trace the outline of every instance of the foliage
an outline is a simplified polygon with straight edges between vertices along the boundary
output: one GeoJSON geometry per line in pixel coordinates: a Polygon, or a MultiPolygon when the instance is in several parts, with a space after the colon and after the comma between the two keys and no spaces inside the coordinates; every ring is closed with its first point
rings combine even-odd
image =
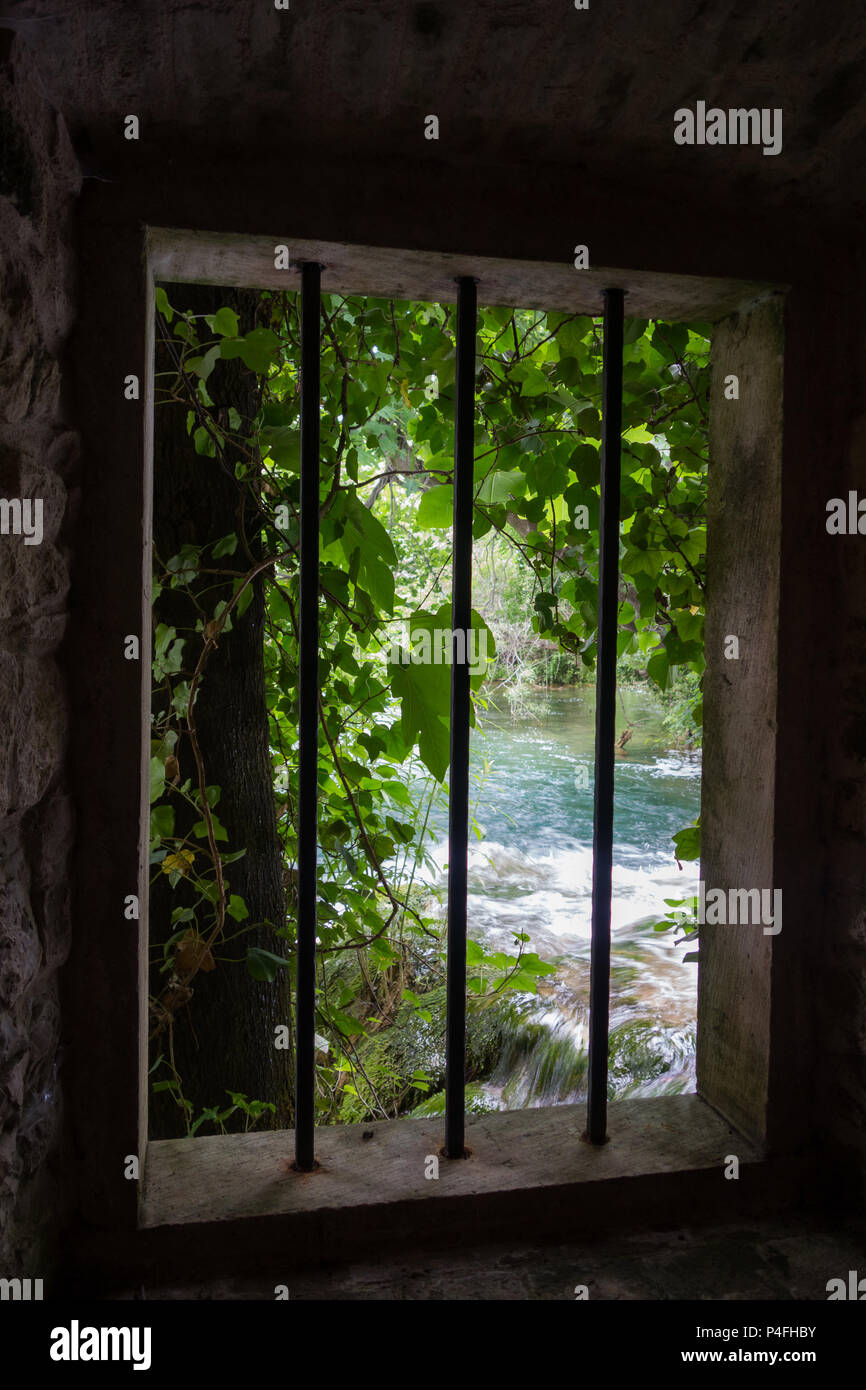
{"type": "MultiPolygon", "coordinates": [[[[684,934],[675,944],[690,944],[696,942],[699,936],[698,907],[697,896],[683,899],[664,899],[669,910],[653,927],[656,932],[666,932],[672,930],[682,930],[684,934]]],[[[700,861],[701,839],[700,815],[695,823],[675,833],[673,839],[677,861],[681,869],[681,861],[700,861]]],[[[685,963],[699,961],[698,951],[689,951],[682,958],[685,963]]]]}
{"type": "MultiPolygon", "coordinates": [[[[354,1114],[363,1082],[372,1113],[392,1113],[426,1085],[422,1068],[391,1079],[386,1100],[369,1084],[362,1057],[367,1041],[411,1006],[423,1020],[425,990],[442,956],[440,925],[421,881],[429,861],[430,809],[446,786],[449,752],[450,669],[411,660],[418,630],[450,626],[450,527],[453,498],[454,324],[450,306],[326,295],[322,301],[320,567],[318,1103],[322,1122],[354,1114]]],[[[249,947],[241,957],[256,980],[295,966],[298,765],[299,303],[297,295],[262,293],[256,327],[243,335],[229,307],[200,319],[174,308],[163,288],[156,290],[160,332],[175,364],[158,397],[185,403],[191,448],[221,464],[228,444],[243,458],[234,475],[255,502],[265,557],[251,564],[245,536],[232,533],[157,561],[153,594],[167,587],[184,590],[211,569],[214,584],[197,591],[195,628],[156,627],[152,673],[162,696],[151,736],[151,860],[155,873],[194,887],[195,903],[174,911],[165,941],[153,944],[166,984],[152,1002],[153,1038],[169,1033],[195,974],[233,959],[225,951],[250,928],[248,908],[232,891],[226,868],[245,851],[218,817],[220,788],[211,785],[195,733],[195,701],[219,636],[243,620],[256,573],[267,581],[267,629],[264,653],[275,800],[289,901],[285,922],[273,923],[273,951],[249,947]],[[207,386],[218,362],[235,358],[261,377],[261,408],[250,432],[234,411],[216,413],[207,386]],[[193,749],[199,778],[177,784],[177,749],[184,738],[193,749]],[[193,805],[198,818],[190,835],[174,833],[177,800],[193,805]],[[236,557],[234,570],[213,570],[213,559],[236,557]]],[[[500,589],[504,619],[493,631],[479,611],[472,614],[498,675],[509,675],[511,628],[532,643],[552,680],[591,670],[596,654],[601,366],[601,321],[579,315],[482,307],[478,317],[474,537],[490,556],[489,580],[500,589]]],[[[625,337],[619,654],[639,656],[659,690],[670,690],[676,672],[691,671],[692,720],[698,724],[703,628],[708,341],[705,326],[629,320],[625,337]]],[[[550,970],[516,934],[513,953],[487,953],[479,942],[468,943],[469,987],[473,994],[533,990],[550,970]]],[[[472,675],[472,722],[484,712],[483,672],[472,675]]]]}

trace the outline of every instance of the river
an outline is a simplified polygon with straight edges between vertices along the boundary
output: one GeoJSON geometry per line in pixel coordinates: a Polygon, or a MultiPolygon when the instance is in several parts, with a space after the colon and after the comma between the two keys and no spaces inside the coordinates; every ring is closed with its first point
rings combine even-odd
{"type": "MultiPolygon", "coordinates": [[[[470,1089],[474,1109],[510,1109],[575,1102],[585,1098],[592,859],[592,781],[595,693],[591,686],[537,692],[516,709],[487,710],[472,738],[472,804],[484,838],[470,842],[468,934],[491,950],[514,952],[513,931],[529,934],[525,949],[556,965],[556,974],[540,979],[537,996],[522,994],[511,1000],[494,1071],[470,1089]]],[[[616,759],[610,1027],[610,1098],[693,1090],[697,965],[683,962],[685,947],[674,945],[679,932],[657,933],[648,925],[666,912],[665,899],[685,897],[697,892],[697,865],[675,863],[671,835],[695,819],[700,807],[700,756],[670,750],[656,702],[639,687],[618,692],[617,733],[631,725],[632,738],[616,759]]],[[[436,822],[437,842],[427,879],[442,899],[447,855],[444,820],[436,822]]]]}

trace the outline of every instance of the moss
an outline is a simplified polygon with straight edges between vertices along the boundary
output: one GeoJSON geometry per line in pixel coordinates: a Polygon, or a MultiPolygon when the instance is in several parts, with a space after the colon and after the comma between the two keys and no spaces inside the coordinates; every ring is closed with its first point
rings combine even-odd
{"type": "MultiPolygon", "coordinates": [[[[423,995],[423,1008],[432,1015],[429,1022],[421,1018],[411,1004],[402,1005],[393,1024],[357,1043],[358,1056],[381,1103],[392,1114],[418,1113],[417,1107],[443,1090],[445,1083],[445,1044],[446,988],[443,984],[423,995]],[[410,1084],[414,1072],[425,1072],[429,1091],[410,1084]]],[[[506,995],[475,1003],[471,1001],[467,1011],[466,1050],[466,1076],[469,1083],[478,1083],[488,1078],[504,1056],[518,1058],[546,1037],[545,1027],[522,1012],[516,997],[506,995]]],[[[352,1123],[382,1116],[369,1087],[360,1074],[353,1080],[359,1095],[346,1094],[340,1109],[340,1122],[352,1123]]]]}
{"type": "MultiPolygon", "coordinates": [[[[489,1113],[497,1109],[496,1103],[486,1094],[480,1082],[468,1083],[465,1089],[465,1113],[489,1113]]],[[[412,1117],[437,1117],[445,1114],[445,1091],[441,1090],[415,1106],[411,1112],[412,1117]]]]}
{"type": "Polygon", "coordinates": [[[609,1097],[622,1096],[637,1088],[643,1083],[661,1077],[683,1058],[682,1043],[656,1022],[648,1020],[635,1020],[622,1025],[612,1030],[609,1037],[609,1097]]]}
{"type": "Polygon", "coordinates": [[[585,1048],[579,1046],[571,1029],[564,1025],[551,1029],[535,1015],[535,1006],[531,1005],[529,1011],[515,1011],[510,1035],[499,1060],[496,1077],[504,1078],[502,1099],[507,1108],[521,1108],[537,1101],[553,1104],[576,1100],[584,1093],[588,1060],[585,1048]]]}

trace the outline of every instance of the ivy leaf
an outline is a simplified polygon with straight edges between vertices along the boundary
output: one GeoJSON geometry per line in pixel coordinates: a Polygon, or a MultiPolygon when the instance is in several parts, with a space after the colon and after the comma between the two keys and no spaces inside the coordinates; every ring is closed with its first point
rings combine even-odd
{"type": "Polygon", "coordinates": [[[262,948],[256,947],[247,947],[246,960],[248,972],[253,979],[260,982],[270,982],[274,980],[278,968],[288,965],[288,960],[262,948]]]}

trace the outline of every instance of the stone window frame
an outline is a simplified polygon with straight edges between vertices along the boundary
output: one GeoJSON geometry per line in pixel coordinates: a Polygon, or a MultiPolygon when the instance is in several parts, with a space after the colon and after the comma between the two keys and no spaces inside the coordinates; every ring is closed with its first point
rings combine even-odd
{"type": "Polygon", "coordinates": [[[787,1178],[768,1162],[773,938],[748,925],[702,932],[698,1014],[698,1094],[612,1103],[608,1143],[598,1150],[580,1143],[584,1106],[468,1117],[469,1161],[441,1164],[437,1182],[424,1179],[426,1156],[439,1153],[441,1121],[400,1120],[318,1130],[318,1172],[294,1175],[287,1132],[147,1142],[148,795],[151,610],[151,518],[153,427],[154,282],[196,282],[245,288],[297,288],[298,273],[274,268],[275,246],[288,246],[291,267],[308,258],[323,263],[322,291],[453,302],[457,275],[478,276],[480,303],[599,314],[603,287],[622,286],[629,316],[713,322],[708,533],[707,671],[704,684],[703,877],[711,887],[773,887],[776,675],[781,519],[783,286],[747,281],[495,258],[172,228],[96,225],[84,256],[84,274],[101,285],[77,338],[82,423],[92,451],[84,534],[96,539],[101,521],[112,517],[115,552],[110,586],[97,566],[84,562],[77,587],[73,652],[86,675],[77,693],[79,765],[99,746],[103,757],[90,775],[98,805],[89,807],[78,862],[78,917],[90,924],[79,941],[68,987],[72,1038],[87,1030],[91,1055],[70,1068],[77,1219],[89,1227],[89,1259],[116,1267],[120,1248],[138,1271],[173,1256],[182,1265],[221,1253],[238,1269],[242,1250],[291,1252],[298,1260],[326,1243],[332,1255],[366,1241],[506,1232],[581,1229],[620,1218],[636,1203],[661,1219],[693,1192],[704,1210],[730,1214],[719,1172],[731,1152],[745,1165],[738,1206],[783,1199],[787,1178]],[[746,659],[728,664],[721,657],[725,634],[738,633],[746,659]],[[142,379],[141,401],[125,401],[122,380],[131,371],[142,379]],[[94,382],[117,380],[110,419],[94,382]],[[140,662],[123,660],[123,638],[140,635],[140,662]],[[138,922],[124,921],[123,898],[135,891],[140,903],[138,922]],[[726,402],[721,385],[730,372],[740,379],[739,401],[726,402]],[[139,1158],[140,1181],[123,1178],[128,1156],[139,1158]]]}

